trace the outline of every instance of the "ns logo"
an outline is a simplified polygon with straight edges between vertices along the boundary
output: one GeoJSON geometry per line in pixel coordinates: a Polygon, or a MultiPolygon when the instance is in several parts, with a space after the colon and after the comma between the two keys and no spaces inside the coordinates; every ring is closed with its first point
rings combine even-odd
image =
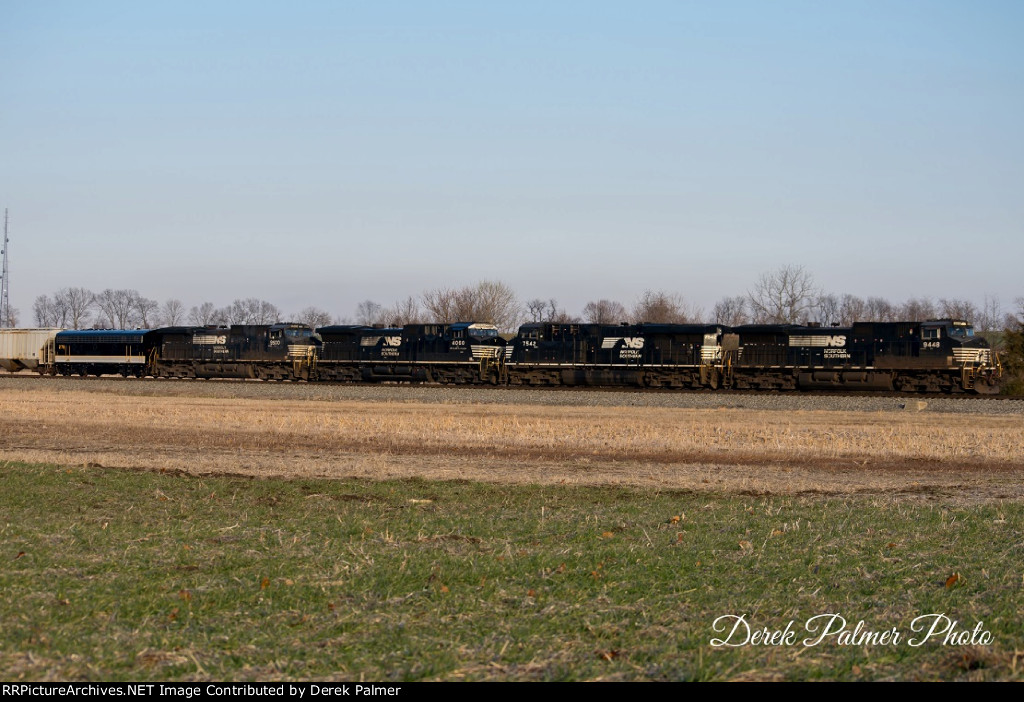
{"type": "Polygon", "coordinates": [[[396,347],[401,345],[401,336],[384,336],[383,339],[384,345],[387,346],[396,347]]]}
{"type": "Polygon", "coordinates": [[[846,335],[833,335],[831,336],[825,336],[825,345],[829,347],[844,347],[846,344],[846,335]]]}
{"type": "Polygon", "coordinates": [[[623,341],[623,347],[629,349],[642,349],[644,346],[644,337],[624,337],[622,341],[623,341]]]}

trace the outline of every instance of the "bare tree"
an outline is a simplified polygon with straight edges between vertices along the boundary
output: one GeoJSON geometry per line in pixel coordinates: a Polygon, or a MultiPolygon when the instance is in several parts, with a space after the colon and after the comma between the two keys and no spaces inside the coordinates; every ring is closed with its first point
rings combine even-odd
{"type": "Polygon", "coordinates": [[[644,292],[635,305],[631,316],[634,323],[672,323],[676,324],[689,323],[696,320],[700,315],[700,310],[687,304],[683,297],[677,294],[660,291],[648,291],[644,292]]]}
{"type": "Polygon", "coordinates": [[[18,325],[19,317],[19,313],[17,309],[13,307],[8,307],[6,319],[0,320],[0,326],[5,326],[9,328],[16,328],[18,325]]]}
{"type": "Polygon", "coordinates": [[[975,327],[981,331],[993,331],[999,329],[1003,318],[1002,309],[999,299],[997,297],[986,294],[983,301],[983,305],[975,322],[975,327]]]}
{"type": "Polygon", "coordinates": [[[239,311],[232,305],[217,308],[213,311],[211,323],[220,326],[228,326],[234,324],[239,324],[243,323],[242,319],[235,316],[239,311]]]}
{"type": "Polygon", "coordinates": [[[861,298],[857,296],[849,294],[844,294],[840,300],[839,313],[839,320],[841,325],[846,326],[852,326],[855,322],[863,320],[868,321],[867,312],[867,303],[861,298]]]}
{"type": "Polygon", "coordinates": [[[156,322],[160,306],[158,302],[137,294],[134,301],[137,318],[141,328],[146,329],[151,328],[151,323],[156,322]]]}
{"type": "Polygon", "coordinates": [[[1020,331],[1024,334],[1024,297],[1015,299],[1015,303],[1018,305],[1019,313],[1007,312],[1004,316],[1002,325],[1004,330],[1013,330],[1020,326],[1020,331]]]}
{"type": "Polygon", "coordinates": [[[544,321],[544,314],[548,306],[548,301],[539,298],[535,298],[526,302],[527,313],[531,322],[539,322],[544,321]]]}
{"type": "Polygon", "coordinates": [[[979,312],[976,306],[970,301],[961,299],[946,299],[944,298],[939,300],[939,304],[940,316],[944,318],[963,320],[971,322],[975,321],[979,316],[979,312]]]}
{"type": "Polygon", "coordinates": [[[177,326],[183,323],[185,319],[185,313],[183,304],[180,300],[171,298],[165,301],[161,309],[160,316],[161,324],[170,327],[177,326]]]}
{"type": "Polygon", "coordinates": [[[627,321],[627,313],[625,308],[620,302],[604,299],[588,302],[583,309],[583,319],[589,323],[595,324],[612,325],[627,321]]]}
{"type": "Polygon", "coordinates": [[[35,324],[39,327],[60,327],[64,326],[64,320],[59,317],[58,312],[53,301],[45,294],[37,297],[33,306],[33,313],[35,324]]]}
{"type": "MultiPolygon", "coordinates": [[[[516,328],[521,318],[522,309],[514,292],[508,285],[499,281],[490,281],[486,280],[469,289],[474,299],[473,309],[475,321],[490,323],[506,331],[516,328]]],[[[467,316],[466,321],[471,321],[467,316]]]]}
{"type": "Polygon", "coordinates": [[[269,302],[255,298],[247,298],[243,299],[236,299],[227,310],[227,316],[231,324],[260,325],[272,324],[280,320],[281,314],[279,308],[269,302]]]}
{"type": "Polygon", "coordinates": [[[897,321],[896,308],[886,299],[879,297],[869,297],[865,304],[865,315],[862,321],[886,322],[897,321]]]}
{"type": "Polygon", "coordinates": [[[422,303],[431,321],[444,324],[457,321],[456,300],[459,291],[447,288],[438,288],[426,291],[421,296],[422,303]]]}
{"type": "Polygon", "coordinates": [[[817,321],[823,326],[828,326],[839,325],[841,322],[841,303],[840,298],[833,294],[820,294],[817,299],[815,307],[816,311],[817,321]]]}
{"type": "Polygon", "coordinates": [[[937,311],[935,305],[932,300],[926,297],[912,298],[900,305],[896,314],[898,321],[925,321],[929,319],[933,319],[937,317],[937,311]]]}
{"type": "Polygon", "coordinates": [[[302,310],[297,316],[297,321],[308,326],[313,329],[330,325],[332,321],[330,313],[316,307],[310,306],[302,310]]]}
{"type": "Polygon", "coordinates": [[[256,317],[258,324],[273,324],[281,321],[282,314],[278,307],[267,301],[261,300],[259,303],[258,313],[256,317]]]}
{"type": "Polygon", "coordinates": [[[788,265],[762,275],[753,288],[748,293],[753,318],[755,322],[777,324],[806,322],[812,312],[814,304],[819,294],[812,275],[802,266],[788,265]]]}
{"type": "Polygon", "coordinates": [[[139,296],[137,291],[125,289],[114,290],[107,288],[95,296],[95,303],[101,313],[101,318],[97,320],[98,324],[109,328],[124,329],[134,328],[138,322],[136,306],[136,301],[139,296]]]}
{"type": "Polygon", "coordinates": [[[560,308],[556,299],[552,298],[546,300],[538,298],[536,298],[527,302],[526,305],[529,321],[536,322],[548,322],[562,324],[566,324],[579,323],[580,319],[568,313],[564,308],[560,308]]]}
{"type": "Polygon", "coordinates": [[[556,300],[551,299],[545,317],[545,321],[557,324],[580,324],[581,318],[569,313],[563,308],[558,308],[556,300]]]}
{"type": "Polygon", "coordinates": [[[422,296],[423,305],[431,320],[441,323],[450,323],[460,321],[473,321],[493,324],[503,330],[511,330],[519,323],[522,310],[513,290],[507,285],[498,281],[481,281],[475,285],[457,289],[441,288],[424,292],[422,296]]]}
{"type": "Polygon", "coordinates": [[[415,324],[423,322],[422,314],[418,300],[414,296],[409,296],[403,301],[397,302],[382,313],[383,321],[387,326],[396,327],[403,326],[407,324],[415,324]]]}
{"type": "Polygon", "coordinates": [[[355,315],[357,324],[368,325],[381,324],[384,311],[382,305],[370,300],[364,300],[358,304],[355,315]]]}
{"type": "Polygon", "coordinates": [[[58,318],[61,322],[60,326],[65,327],[70,325],[74,329],[80,329],[87,326],[93,308],[95,304],[95,295],[85,288],[77,287],[75,288],[65,288],[57,292],[54,297],[54,305],[57,311],[58,318]]]}
{"type": "Polygon", "coordinates": [[[195,326],[208,326],[214,324],[216,319],[217,310],[212,302],[205,302],[198,306],[193,306],[190,310],[188,316],[188,321],[195,326]]]}
{"type": "Polygon", "coordinates": [[[713,307],[713,316],[716,323],[728,326],[736,326],[748,323],[750,321],[747,309],[747,300],[744,296],[724,297],[713,307]]]}

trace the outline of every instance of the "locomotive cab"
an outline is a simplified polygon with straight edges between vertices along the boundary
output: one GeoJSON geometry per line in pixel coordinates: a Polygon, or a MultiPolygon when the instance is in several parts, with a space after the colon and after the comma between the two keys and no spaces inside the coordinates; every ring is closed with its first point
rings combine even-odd
{"type": "Polygon", "coordinates": [[[500,336],[497,328],[494,324],[474,323],[457,323],[450,325],[448,332],[449,336],[449,352],[459,355],[468,350],[467,360],[478,360],[484,358],[504,358],[506,343],[500,336]]]}
{"type": "Polygon", "coordinates": [[[275,350],[281,350],[284,359],[294,361],[313,362],[322,343],[320,336],[306,325],[293,323],[280,323],[269,326],[267,348],[272,357],[275,350]]]}
{"type": "Polygon", "coordinates": [[[965,320],[930,320],[920,324],[920,341],[921,355],[938,357],[955,356],[958,360],[962,360],[963,354],[956,351],[971,348],[985,348],[985,342],[975,336],[973,327],[965,320]]]}
{"type": "Polygon", "coordinates": [[[987,394],[997,392],[1002,369],[997,358],[993,353],[987,341],[975,335],[971,324],[963,320],[947,319],[943,320],[930,320],[921,324],[921,357],[928,356],[960,370],[960,388],[987,394]]]}

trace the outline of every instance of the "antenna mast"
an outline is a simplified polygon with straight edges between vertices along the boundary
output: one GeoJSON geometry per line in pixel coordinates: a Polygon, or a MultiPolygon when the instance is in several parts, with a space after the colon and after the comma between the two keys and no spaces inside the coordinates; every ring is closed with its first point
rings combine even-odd
{"type": "Polygon", "coordinates": [[[8,235],[8,211],[5,207],[4,218],[4,225],[2,251],[2,274],[0,274],[0,328],[11,326],[10,306],[8,293],[9,285],[9,273],[8,250],[9,246],[8,235]]]}

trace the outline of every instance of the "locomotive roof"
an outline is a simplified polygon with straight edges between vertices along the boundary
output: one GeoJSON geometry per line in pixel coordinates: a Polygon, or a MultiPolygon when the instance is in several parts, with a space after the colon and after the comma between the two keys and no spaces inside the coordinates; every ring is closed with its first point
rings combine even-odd
{"type": "Polygon", "coordinates": [[[475,329],[498,330],[495,325],[486,323],[470,322],[458,322],[450,325],[450,328],[454,330],[475,329]]]}
{"type": "Polygon", "coordinates": [[[140,343],[148,330],[125,330],[108,329],[104,330],[69,330],[58,332],[56,336],[58,340],[77,342],[126,343],[140,343]]]}
{"type": "Polygon", "coordinates": [[[153,331],[165,333],[191,333],[202,332],[207,333],[222,332],[226,333],[230,328],[223,326],[214,326],[182,326],[164,327],[153,330],[153,331]]]}
{"type": "Polygon", "coordinates": [[[638,326],[645,331],[669,333],[705,333],[711,331],[717,331],[722,329],[724,325],[714,324],[705,324],[699,323],[689,324],[667,323],[644,323],[638,326]]]}

